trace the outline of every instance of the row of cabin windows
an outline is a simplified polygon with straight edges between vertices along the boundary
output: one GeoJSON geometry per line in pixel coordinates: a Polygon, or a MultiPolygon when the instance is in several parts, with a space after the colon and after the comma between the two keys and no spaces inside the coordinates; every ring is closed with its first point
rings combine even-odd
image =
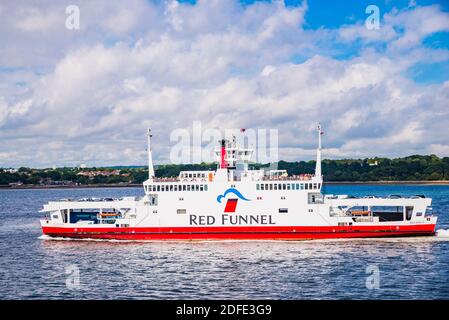
{"type": "Polygon", "coordinates": [[[182,173],[181,176],[181,178],[206,178],[206,173],[182,173]]]}
{"type": "Polygon", "coordinates": [[[146,192],[156,192],[173,191],[177,192],[178,191],[207,191],[209,187],[205,184],[185,185],[169,184],[171,185],[149,185],[145,186],[146,192]]]}
{"type": "Polygon", "coordinates": [[[256,190],[316,190],[320,189],[321,185],[321,183],[265,183],[263,184],[256,184],[256,190]]]}

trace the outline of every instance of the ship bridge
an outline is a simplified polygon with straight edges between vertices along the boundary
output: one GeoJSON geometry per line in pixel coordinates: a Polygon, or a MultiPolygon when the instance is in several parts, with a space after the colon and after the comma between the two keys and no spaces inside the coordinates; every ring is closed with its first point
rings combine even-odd
{"type": "Polygon", "coordinates": [[[178,191],[186,189],[196,191],[207,190],[208,184],[216,182],[253,182],[255,183],[263,181],[296,181],[300,182],[305,181],[309,181],[320,187],[316,188],[320,190],[322,185],[321,164],[321,127],[319,124],[318,129],[318,138],[317,159],[316,163],[315,174],[288,175],[287,170],[257,169],[250,169],[249,166],[254,150],[251,148],[247,148],[238,143],[234,135],[231,140],[223,139],[219,141],[219,145],[213,150],[217,161],[217,169],[214,171],[210,170],[196,171],[181,171],[177,177],[155,177],[152,161],[151,146],[151,131],[148,132],[149,179],[144,182],[145,193],[165,190],[178,191]],[[158,184],[165,184],[159,187],[158,184]],[[183,184],[188,184],[184,188],[183,184]]]}

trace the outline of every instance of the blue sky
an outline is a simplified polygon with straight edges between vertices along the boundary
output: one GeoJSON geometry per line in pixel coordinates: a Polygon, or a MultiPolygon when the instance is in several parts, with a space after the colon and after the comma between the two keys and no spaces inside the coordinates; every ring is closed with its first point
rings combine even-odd
{"type": "Polygon", "coordinates": [[[277,129],[279,133],[279,158],[287,160],[311,159],[314,155],[314,127],[319,120],[326,130],[324,157],[338,158],[383,156],[392,157],[420,154],[449,155],[449,7],[447,1],[370,1],[366,0],[328,1],[272,1],[228,0],[169,1],[129,0],[60,1],[44,0],[37,3],[0,3],[0,140],[0,167],[71,165],[121,165],[145,163],[145,127],[152,126],[154,133],[154,155],[157,163],[168,163],[174,144],[173,133],[182,130],[192,131],[192,123],[199,121],[204,129],[253,128],[277,129]],[[380,28],[372,31],[365,26],[366,7],[374,4],[380,9],[380,28]],[[66,29],[66,6],[76,4],[80,11],[80,29],[66,29]]]}

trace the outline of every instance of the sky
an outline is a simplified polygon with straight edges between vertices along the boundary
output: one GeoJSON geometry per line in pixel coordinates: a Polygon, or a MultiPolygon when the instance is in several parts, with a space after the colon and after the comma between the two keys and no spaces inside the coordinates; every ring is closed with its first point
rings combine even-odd
{"type": "Polygon", "coordinates": [[[192,130],[194,121],[200,121],[203,128],[265,128],[278,130],[279,158],[290,161],[312,159],[315,153],[317,122],[323,125],[323,158],[401,157],[416,154],[449,155],[449,1],[394,1],[390,0],[300,1],[199,0],[195,1],[120,0],[64,1],[0,1],[0,167],[27,167],[126,165],[146,164],[146,127],[153,129],[153,156],[156,163],[170,163],[170,150],[176,142],[170,140],[171,132],[180,129],[192,130]],[[365,12],[369,5],[378,6],[380,19],[378,29],[368,28],[365,22],[372,12],[365,12]],[[70,4],[79,7],[79,29],[66,28],[70,4]]]}

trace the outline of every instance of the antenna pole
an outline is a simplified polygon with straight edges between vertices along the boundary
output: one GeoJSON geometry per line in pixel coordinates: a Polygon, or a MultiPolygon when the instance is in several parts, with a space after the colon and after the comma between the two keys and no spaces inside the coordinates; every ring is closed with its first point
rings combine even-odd
{"type": "Polygon", "coordinates": [[[322,148],[321,141],[321,137],[323,133],[322,130],[321,125],[319,122],[317,127],[318,137],[318,141],[317,156],[316,163],[315,176],[320,177],[322,176],[321,165],[321,152],[322,148]]]}
{"type": "Polygon", "coordinates": [[[151,130],[149,127],[147,131],[148,145],[148,171],[149,179],[152,181],[155,175],[154,170],[152,158],[151,139],[152,137],[151,130]]]}

